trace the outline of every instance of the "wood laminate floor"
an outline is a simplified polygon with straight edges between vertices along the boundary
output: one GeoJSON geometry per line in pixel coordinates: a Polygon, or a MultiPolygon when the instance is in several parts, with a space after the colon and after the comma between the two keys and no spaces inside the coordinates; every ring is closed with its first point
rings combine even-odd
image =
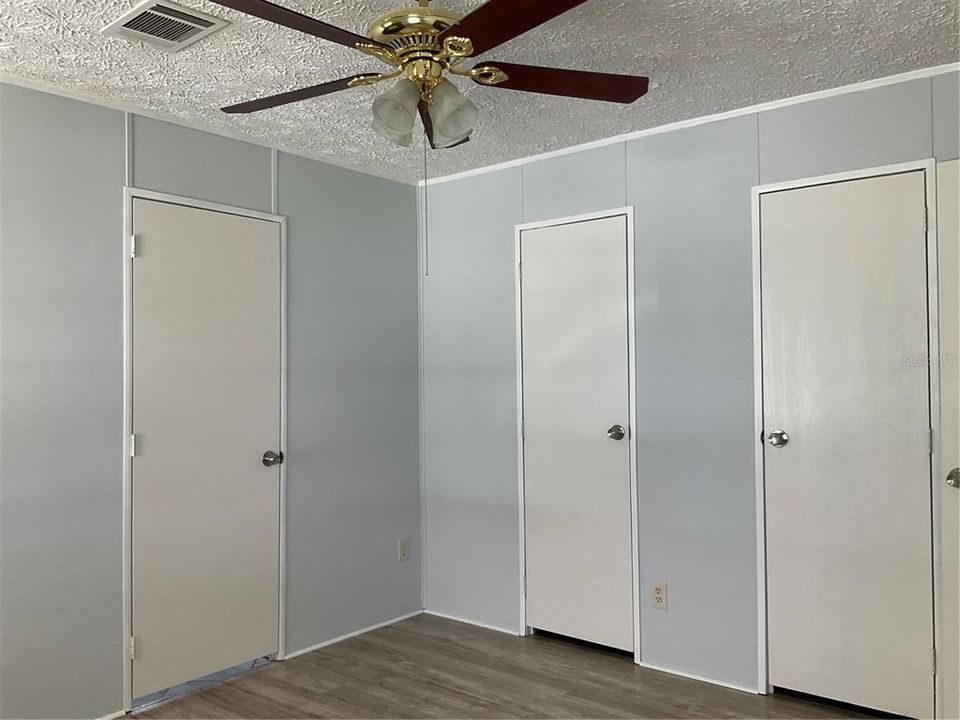
{"type": "Polygon", "coordinates": [[[629,656],[548,636],[519,637],[427,615],[421,615],[282,662],[272,664],[138,713],[139,718],[650,718],[816,718],[871,717],[855,710],[791,696],[758,696],[635,666],[629,656]]]}

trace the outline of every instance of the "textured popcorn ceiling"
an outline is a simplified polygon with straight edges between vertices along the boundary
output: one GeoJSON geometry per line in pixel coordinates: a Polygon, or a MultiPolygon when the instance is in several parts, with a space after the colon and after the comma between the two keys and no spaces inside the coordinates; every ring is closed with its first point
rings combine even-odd
{"type": "MultiPolygon", "coordinates": [[[[958,0],[591,0],[534,31],[494,50],[485,59],[649,75],[654,86],[650,93],[631,107],[482,88],[465,79],[456,80],[482,110],[474,141],[453,150],[430,152],[428,165],[431,178],[686,119],[958,60],[958,0]]],[[[163,116],[186,124],[245,137],[252,141],[412,182],[423,175],[423,147],[404,149],[386,143],[369,128],[370,102],[384,87],[360,88],[247,116],[228,116],[217,110],[222,105],[385,67],[357,52],[226,9],[205,0],[179,0],[184,4],[231,20],[230,27],[174,55],[97,32],[133,5],[136,0],[0,0],[0,72],[163,116]]],[[[277,0],[282,4],[361,34],[375,16],[412,0],[277,0]]],[[[481,4],[479,0],[451,0],[433,3],[463,13],[481,4]]]]}

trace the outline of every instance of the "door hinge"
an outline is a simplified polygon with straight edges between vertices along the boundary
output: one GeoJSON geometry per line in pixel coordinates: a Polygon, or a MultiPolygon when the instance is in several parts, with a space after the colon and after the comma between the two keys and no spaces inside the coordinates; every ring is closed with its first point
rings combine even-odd
{"type": "Polygon", "coordinates": [[[130,446],[129,444],[130,452],[130,457],[132,458],[136,456],[137,434],[131,434],[130,439],[130,446]]]}
{"type": "Polygon", "coordinates": [[[932,651],[932,672],[935,677],[937,673],[937,652],[935,647],[932,651]]]}
{"type": "Polygon", "coordinates": [[[934,453],[934,431],[932,427],[928,429],[928,454],[932,456],[934,453]]]}
{"type": "Polygon", "coordinates": [[[137,255],[137,236],[134,234],[130,236],[129,245],[129,255],[131,259],[135,258],[137,255]]]}
{"type": "Polygon", "coordinates": [[[518,262],[517,269],[517,274],[518,282],[522,282],[522,264],[518,262]]]}
{"type": "Polygon", "coordinates": [[[925,235],[929,233],[930,216],[929,212],[929,208],[925,203],[923,211],[923,217],[924,233],[925,235]]]}
{"type": "Polygon", "coordinates": [[[131,660],[136,658],[136,636],[130,636],[129,641],[129,655],[131,660]]]}

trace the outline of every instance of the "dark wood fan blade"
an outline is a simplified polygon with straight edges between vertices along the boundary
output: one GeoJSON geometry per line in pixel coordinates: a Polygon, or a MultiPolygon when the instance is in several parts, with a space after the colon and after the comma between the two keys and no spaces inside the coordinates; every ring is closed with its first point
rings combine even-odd
{"type": "MultiPolygon", "coordinates": [[[[426,136],[432,149],[438,149],[434,142],[434,130],[432,120],[429,114],[429,105],[425,100],[421,100],[419,104],[419,110],[421,119],[425,130],[426,136]]],[[[457,147],[470,141],[469,136],[462,140],[444,149],[450,149],[457,147]]]]}
{"type": "Polygon", "coordinates": [[[381,45],[371,39],[320,21],[300,13],[264,0],[211,0],[219,5],[233,9],[333,42],[353,48],[359,43],[381,45]]]}
{"type": "Polygon", "coordinates": [[[509,79],[492,87],[503,88],[528,92],[629,104],[647,93],[649,81],[647,77],[621,75],[496,62],[482,63],[477,67],[489,65],[499,68],[507,74],[509,79]]]}
{"type": "Polygon", "coordinates": [[[486,3],[465,17],[458,23],[442,33],[441,38],[449,36],[465,36],[473,42],[475,57],[552,19],[583,3],[587,0],[490,0],[486,3]]]}
{"type": "Polygon", "coordinates": [[[364,77],[367,75],[359,75],[286,92],[221,108],[224,113],[235,114],[250,113],[320,96],[348,89],[350,82],[356,78],[364,77]]]}
{"type": "Polygon", "coordinates": [[[421,99],[419,103],[419,112],[427,139],[432,149],[436,149],[434,142],[434,130],[432,120],[429,114],[429,105],[425,100],[421,99]]]}

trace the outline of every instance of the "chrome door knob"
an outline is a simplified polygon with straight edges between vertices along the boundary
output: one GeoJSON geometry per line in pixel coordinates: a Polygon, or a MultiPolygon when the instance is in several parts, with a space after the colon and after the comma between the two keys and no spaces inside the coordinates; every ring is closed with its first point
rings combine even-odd
{"type": "Polygon", "coordinates": [[[789,441],[789,436],[784,430],[774,430],[768,435],[767,440],[770,445],[777,448],[781,448],[787,445],[789,441]]]}
{"type": "Polygon", "coordinates": [[[960,488],[960,468],[953,468],[948,474],[946,480],[946,484],[954,488],[960,488]]]}
{"type": "Polygon", "coordinates": [[[607,436],[611,439],[617,441],[621,441],[626,435],[626,431],[622,425],[617,424],[607,429],[607,436]]]}
{"type": "Polygon", "coordinates": [[[264,466],[269,467],[275,466],[281,464],[283,461],[284,457],[282,452],[276,452],[268,450],[263,453],[262,458],[262,462],[264,466]]]}

